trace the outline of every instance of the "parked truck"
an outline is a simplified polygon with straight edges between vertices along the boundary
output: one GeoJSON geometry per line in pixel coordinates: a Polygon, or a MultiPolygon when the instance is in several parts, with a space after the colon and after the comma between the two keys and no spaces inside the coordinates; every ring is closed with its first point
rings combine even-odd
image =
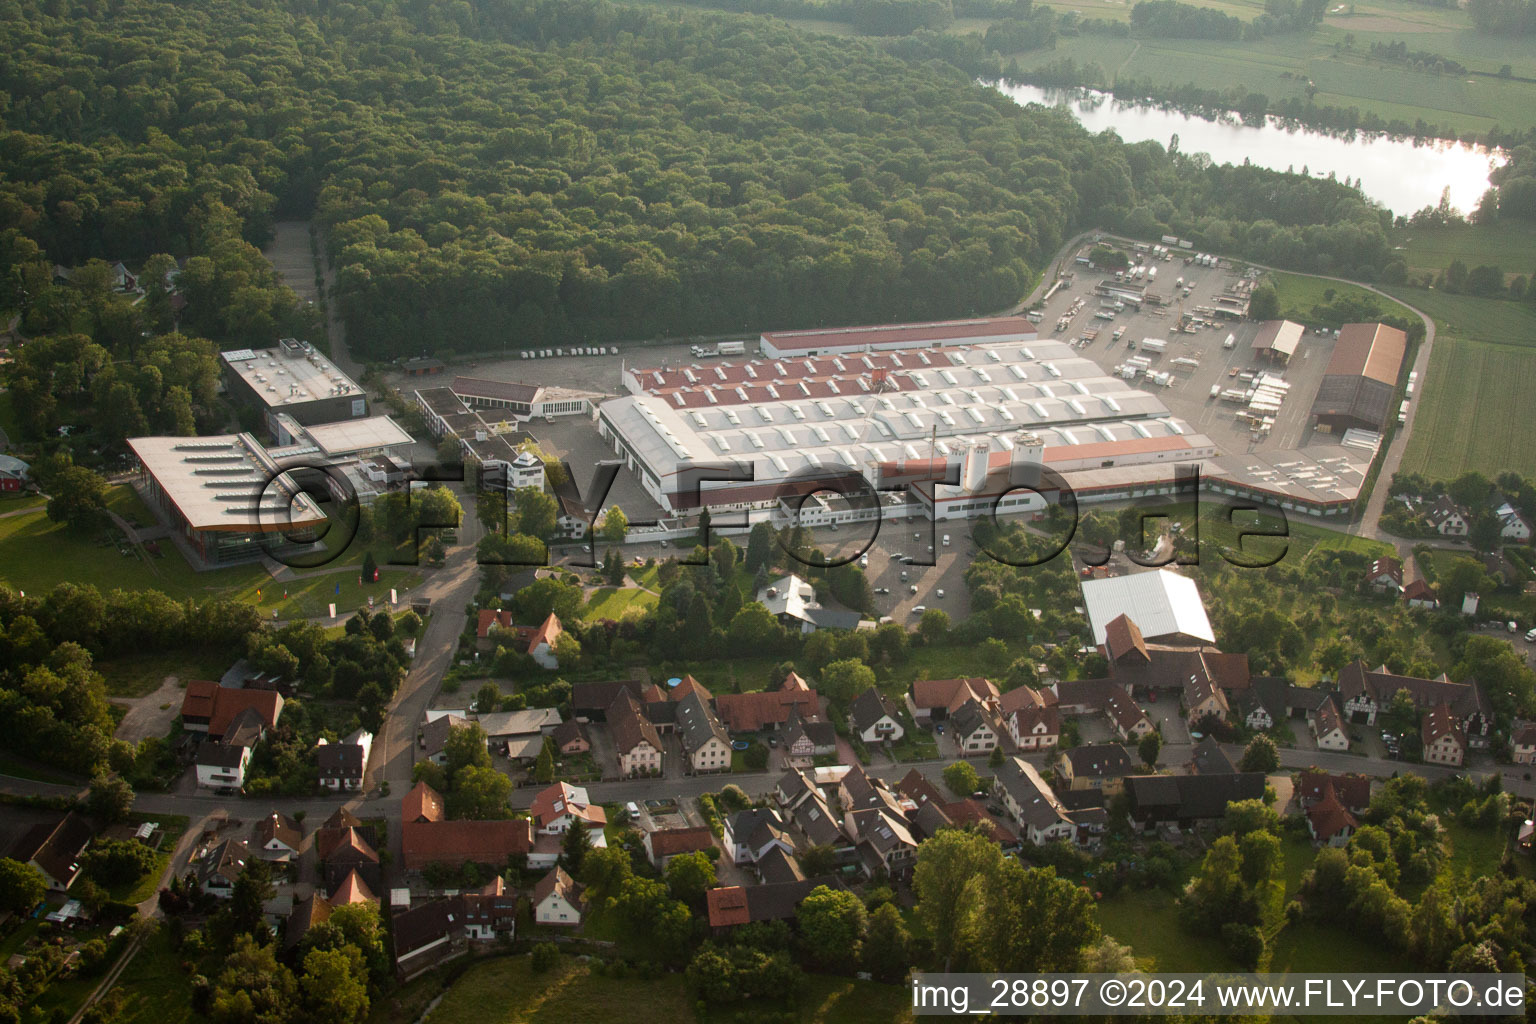
{"type": "Polygon", "coordinates": [[[741,355],[745,353],[745,342],[735,341],[733,342],[723,342],[718,347],[719,354],[724,355],[741,355]]]}
{"type": "Polygon", "coordinates": [[[1160,353],[1165,352],[1168,344],[1166,340],[1154,338],[1145,338],[1140,343],[1141,350],[1149,352],[1160,353]]]}

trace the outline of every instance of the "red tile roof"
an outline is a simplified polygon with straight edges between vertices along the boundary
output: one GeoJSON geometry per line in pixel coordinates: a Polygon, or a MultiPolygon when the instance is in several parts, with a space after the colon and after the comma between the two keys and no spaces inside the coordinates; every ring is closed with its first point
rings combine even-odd
{"type": "Polygon", "coordinates": [[[568,813],[583,820],[590,826],[601,828],[607,824],[606,813],[600,804],[580,803],[574,799],[574,788],[561,781],[544,789],[535,796],[530,808],[530,813],[536,826],[542,829],[561,816],[568,813]]]}
{"type": "Polygon", "coordinates": [[[999,696],[997,689],[990,681],[982,677],[963,677],[943,680],[916,680],[911,685],[911,693],[914,704],[919,710],[940,708],[953,709],[972,697],[982,702],[999,696]]]}
{"type": "Polygon", "coordinates": [[[246,708],[255,711],[266,729],[274,728],[280,716],[284,698],[276,691],[225,687],[206,681],[190,681],[185,692],[181,712],[184,718],[207,719],[209,736],[215,738],[222,736],[233,720],[246,708]]]}
{"type": "Polygon", "coordinates": [[[678,685],[670,690],[670,699],[674,701],[680,701],[691,694],[697,694],[705,701],[713,700],[713,694],[690,674],[684,676],[678,685]]]}
{"type": "Polygon", "coordinates": [[[346,877],[343,882],[331,896],[329,902],[334,908],[353,903],[375,902],[377,899],[354,868],[346,877]]]}
{"type": "Polygon", "coordinates": [[[648,833],[648,840],[652,856],[658,858],[699,851],[706,851],[713,846],[713,836],[709,828],[705,827],[661,829],[648,833]]]}
{"type": "Polygon", "coordinates": [[[216,682],[201,680],[188,681],[180,713],[184,719],[193,718],[203,720],[208,719],[212,716],[214,696],[219,687],[216,682]]]}
{"type": "Polygon", "coordinates": [[[1331,788],[1338,800],[1346,807],[1353,810],[1361,810],[1369,805],[1371,783],[1369,777],[1356,774],[1332,775],[1326,772],[1304,771],[1300,773],[1295,795],[1299,801],[1308,802],[1322,798],[1325,787],[1331,788]]]}
{"type": "Polygon", "coordinates": [[[820,716],[819,698],[816,690],[782,690],[721,695],[715,699],[716,713],[729,732],[749,732],[759,730],[769,725],[778,726],[788,720],[791,709],[798,708],[803,716],[814,719],[820,716]]]}
{"type": "Polygon", "coordinates": [[[711,926],[718,928],[745,924],[749,922],[750,916],[745,889],[739,886],[710,889],[706,894],[709,921],[711,926]]]}
{"type": "Polygon", "coordinates": [[[542,643],[546,643],[552,648],[563,632],[562,625],[554,613],[550,613],[544,622],[531,633],[528,642],[528,648],[530,652],[542,643]]]}
{"type": "Polygon", "coordinates": [[[1139,627],[1126,614],[1121,614],[1107,624],[1105,634],[1105,644],[1111,661],[1138,654],[1142,662],[1149,662],[1151,658],[1139,627]]]}
{"type": "Polygon", "coordinates": [[[1345,808],[1336,795],[1332,784],[1330,780],[1323,785],[1321,798],[1308,809],[1307,813],[1315,838],[1325,841],[1331,839],[1344,829],[1357,827],[1357,822],[1353,815],[1345,808]]]}
{"type": "Polygon", "coordinates": [[[443,798],[424,781],[416,784],[402,800],[402,820],[406,822],[424,821],[435,822],[443,820],[443,798]]]}
{"type": "Polygon", "coordinates": [[[527,855],[533,844],[531,823],[527,818],[491,821],[476,820],[423,822],[405,821],[401,825],[404,867],[408,870],[418,870],[433,862],[455,867],[471,862],[500,867],[513,854],[527,855]]]}

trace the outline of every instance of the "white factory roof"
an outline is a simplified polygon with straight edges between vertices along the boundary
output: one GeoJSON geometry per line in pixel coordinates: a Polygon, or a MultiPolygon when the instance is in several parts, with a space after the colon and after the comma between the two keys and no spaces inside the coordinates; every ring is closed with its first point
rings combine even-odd
{"type": "Polygon", "coordinates": [[[238,375],[267,406],[278,409],[343,395],[365,397],[365,392],[326,357],[306,342],[284,339],[277,348],[229,350],[221,353],[221,357],[232,373],[238,375]]]}
{"type": "Polygon", "coordinates": [[[1213,643],[1215,638],[1195,582],[1166,568],[1115,577],[1085,581],[1082,585],[1083,598],[1096,645],[1104,643],[1107,624],[1123,614],[1133,620],[1147,640],[1178,634],[1213,643]]]}
{"type": "Polygon", "coordinates": [[[306,426],[301,429],[326,456],[342,456],[411,444],[413,438],[386,414],[368,417],[342,420],[306,426]]]}
{"type": "Polygon", "coordinates": [[[327,518],[313,500],[303,493],[288,474],[280,472],[266,449],[248,433],[207,437],[145,437],[128,439],[128,443],[147,472],[194,529],[239,532],[282,532],[323,523],[327,518]]]}
{"type": "Polygon", "coordinates": [[[1122,444],[1133,450],[1146,440],[1190,434],[1189,426],[1171,418],[1160,399],[1103,370],[1059,340],[926,349],[920,362],[904,352],[902,369],[865,365],[865,359],[843,359],[840,373],[829,359],[748,363],[761,371],[750,386],[703,373],[697,386],[679,385],[677,372],[633,371],[645,391],[603,403],[600,413],[653,470],[666,474],[682,461],[753,463],[755,480],[768,482],[813,467],[865,467],[871,464],[957,456],[975,443],[986,444],[992,452],[1008,452],[1021,431],[1037,435],[1046,447],[1122,444]]]}

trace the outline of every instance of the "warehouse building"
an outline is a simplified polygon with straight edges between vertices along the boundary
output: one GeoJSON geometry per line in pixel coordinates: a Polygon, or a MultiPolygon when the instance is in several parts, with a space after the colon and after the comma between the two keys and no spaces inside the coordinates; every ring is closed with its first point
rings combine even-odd
{"type": "Polygon", "coordinates": [[[1211,441],[1172,416],[1157,398],[1104,371],[1060,341],[923,346],[911,350],[751,361],[741,364],[626,370],[625,383],[631,395],[603,403],[596,416],[599,433],[663,509],[769,510],[825,487],[829,476],[859,474],[875,488],[905,487],[909,498],[937,519],[982,515],[996,504],[1001,512],[1038,510],[1040,497],[1024,491],[1043,465],[1062,473],[1087,468],[1169,465],[1215,456],[1211,441]],[[698,483],[698,466],[726,464],[747,479],[698,483]],[[954,484],[934,483],[947,472],[958,474],[954,484]]]}
{"type": "Polygon", "coordinates": [[[1336,434],[1352,428],[1381,432],[1396,415],[1398,383],[1407,348],[1407,338],[1405,332],[1377,323],[1346,324],[1341,331],[1311,411],[1314,424],[1319,431],[1336,434]]]}
{"type": "Polygon", "coordinates": [[[272,437],[279,437],[278,415],[285,414],[300,425],[312,425],[368,416],[368,404],[365,391],[308,342],[286,337],[275,348],[258,350],[246,349],[221,352],[229,394],[235,399],[255,407],[263,413],[263,425],[272,437]]]}
{"type": "Polygon", "coordinates": [[[593,394],[548,386],[457,376],[449,389],[471,409],[490,411],[494,410],[508,412],[513,420],[525,422],[529,419],[591,414],[593,394]]]}
{"type": "Polygon", "coordinates": [[[761,334],[759,343],[762,356],[778,359],[826,355],[850,355],[870,352],[899,351],[939,346],[958,346],[1032,340],[1036,335],[1035,326],[1023,317],[999,317],[982,319],[792,331],[768,332],[761,334]]]}
{"type": "Polygon", "coordinates": [[[1256,355],[1281,364],[1288,363],[1298,348],[1305,331],[1303,326],[1287,320],[1273,320],[1262,323],[1252,346],[1256,355]]]}
{"type": "Polygon", "coordinates": [[[142,437],[127,440],[139,463],[141,489],[195,556],[210,568],[254,561],[268,554],[299,553],[313,547],[313,530],[328,521],[325,515],[253,435],[245,433],[210,437],[142,437]]]}

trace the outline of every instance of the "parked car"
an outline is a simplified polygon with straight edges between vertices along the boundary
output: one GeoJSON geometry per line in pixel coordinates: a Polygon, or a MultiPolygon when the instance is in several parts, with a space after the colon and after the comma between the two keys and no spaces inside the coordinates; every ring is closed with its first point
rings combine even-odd
{"type": "Polygon", "coordinates": [[[936,590],[936,594],[938,598],[943,599],[945,596],[945,590],[941,588],[936,590]]]}

